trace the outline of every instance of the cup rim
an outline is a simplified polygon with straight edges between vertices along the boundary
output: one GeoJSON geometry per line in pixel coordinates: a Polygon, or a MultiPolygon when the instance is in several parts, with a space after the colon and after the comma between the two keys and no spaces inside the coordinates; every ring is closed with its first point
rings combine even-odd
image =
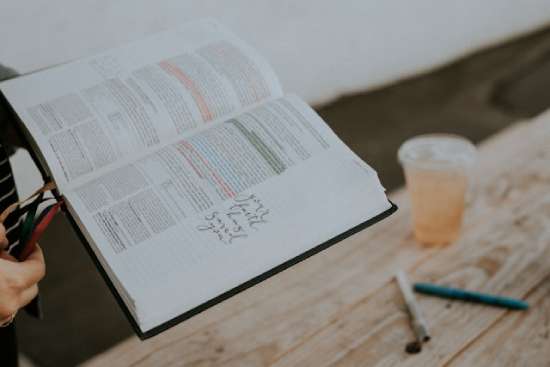
{"type": "Polygon", "coordinates": [[[402,143],[398,151],[398,159],[402,166],[413,165],[422,168],[440,169],[459,168],[469,168],[475,163],[477,155],[477,148],[471,141],[464,137],[456,134],[439,133],[426,134],[418,135],[408,139],[402,143]],[[450,142],[454,145],[462,148],[461,154],[449,159],[439,160],[421,160],[412,155],[412,151],[423,145],[434,145],[443,142],[450,142]]]}

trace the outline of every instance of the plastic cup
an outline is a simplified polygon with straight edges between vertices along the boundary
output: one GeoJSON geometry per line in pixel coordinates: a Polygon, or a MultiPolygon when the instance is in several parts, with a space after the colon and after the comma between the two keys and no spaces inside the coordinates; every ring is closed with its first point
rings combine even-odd
{"type": "Polygon", "coordinates": [[[415,238],[421,243],[429,246],[450,244],[459,237],[465,208],[467,195],[471,188],[472,169],[476,161],[477,155],[476,147],[468,140],[459,136],[447,134],[431,134],[414,137],[402,144],[398,152],[398,158],[404,170],[407,190],[410,197],[415,238]]]}

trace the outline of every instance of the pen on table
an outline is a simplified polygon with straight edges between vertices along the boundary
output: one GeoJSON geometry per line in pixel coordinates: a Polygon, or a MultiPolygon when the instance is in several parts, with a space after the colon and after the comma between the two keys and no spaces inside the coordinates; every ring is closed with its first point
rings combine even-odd
{"type": "Polygon", "coordinates": [[[431,338],[428,332],[427,326],[413,293],[409,282],[404,272],[400,270],[396,275],[397,281],[404,298],[407,307],[410,315],[411,319],[412,326],[417,339],[417,343],[423,343],[429,341],[431,338]]]}
{"type": "Polygon", "coordinates": [[[500,307],[516,310],[524,310],[528,308],[528,303],[522,300],[506,297],[470,291],[462,289],[442,286],[429,283],[414,283],[414,290],[420,293],[437,296],[439,297],[473,302],[500,307]]]}

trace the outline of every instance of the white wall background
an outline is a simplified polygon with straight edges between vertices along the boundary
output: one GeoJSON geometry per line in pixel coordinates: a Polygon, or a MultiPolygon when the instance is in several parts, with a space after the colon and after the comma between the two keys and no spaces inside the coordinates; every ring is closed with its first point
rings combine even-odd
{"type": "MultiPolygon", "coordinates": [[[[0,0],[0,62],[27,72],[91,54],[197,18],[215,17],[256,48],[271,62],[281,79],[286,91],[297,93],[314,105],[326,102],[340,95],[379,86],[434,67],[475,50],[537,28],[550,23],[550,0],[278,0],[43,0],[0,0]]],[[[19,152],[14,159],[17,180],[22,195],[39,185],[39,178],[25,152],[19,152]]]]}
{"type": "Polygon", "coordinates": [[[311,103],[325,102],[341,94],[371,88],[434,67],[479,48],[550,23],[550,0],[278,0],[0,0],[0,61],[26,72],[87,55],[193,19],[210,16],[219,20],[260,51],[275,67],[287,91],[296,92],[311,103]]]}

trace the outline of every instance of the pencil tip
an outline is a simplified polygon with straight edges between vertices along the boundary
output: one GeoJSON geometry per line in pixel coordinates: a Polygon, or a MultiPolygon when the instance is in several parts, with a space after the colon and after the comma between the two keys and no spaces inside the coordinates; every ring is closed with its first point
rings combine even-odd
{"type": "Polygon", "coordinates": [[[405,350],[408,354],[417,354],[421,352],[422,350],[422,343],[419,341],[414,341],[407,344],[405,350]]]}

